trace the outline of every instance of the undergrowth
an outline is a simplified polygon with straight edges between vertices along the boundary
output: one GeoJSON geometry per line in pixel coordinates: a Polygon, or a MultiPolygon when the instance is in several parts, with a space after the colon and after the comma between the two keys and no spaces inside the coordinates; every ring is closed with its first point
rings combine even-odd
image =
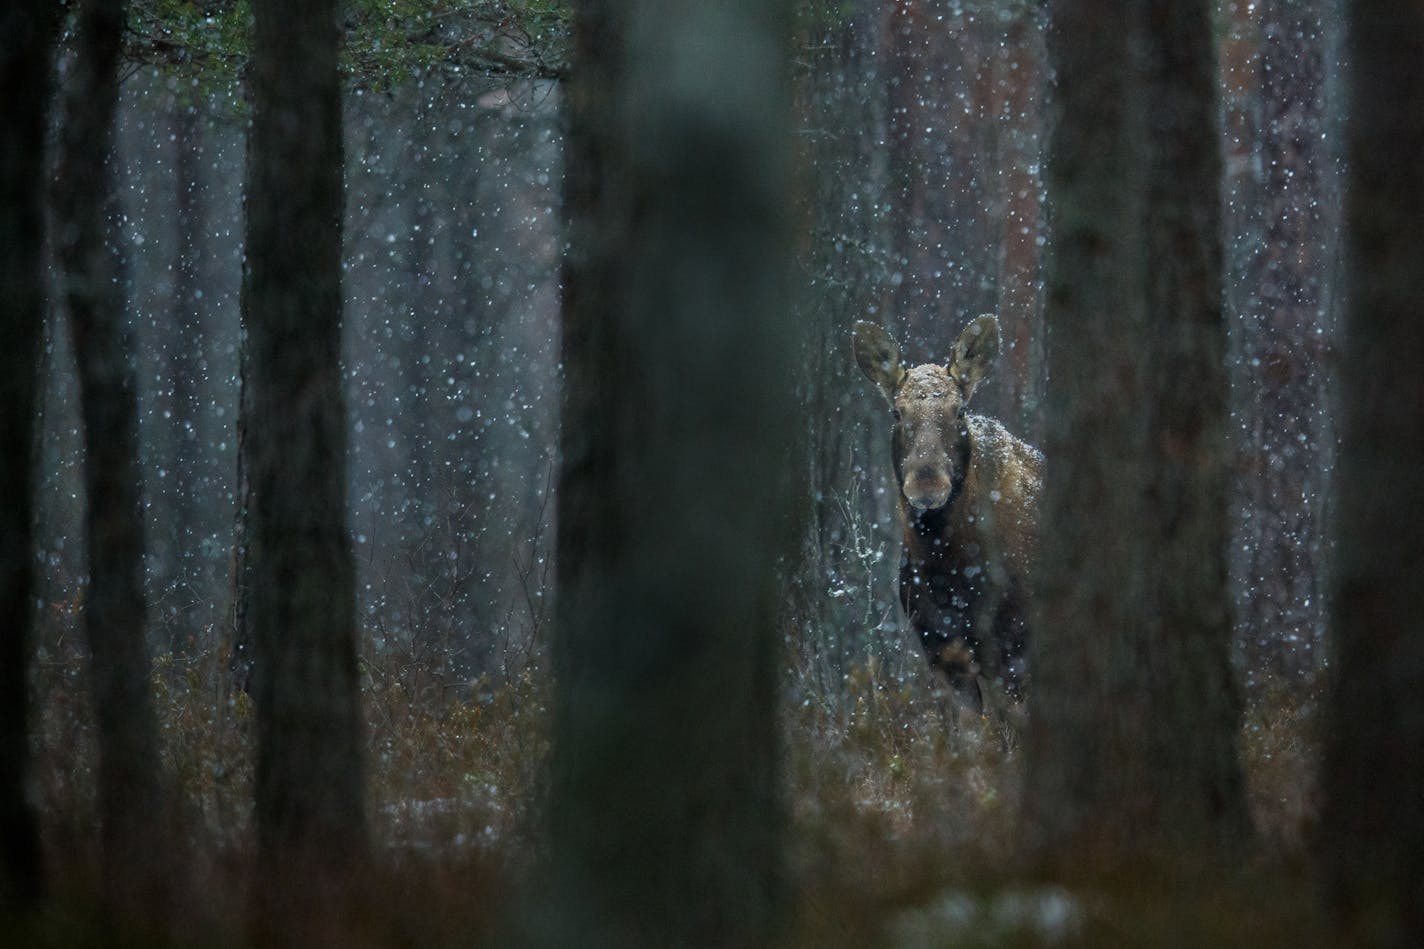
{"type": "MultiPolygon", "coordinates": [[[[803,670],[787,670],[781,716],[789,832],[785,857],[791,904],[784,941],[789,947],[984,945],[1309,945],[1319,917],[1308,861],[1317,802],[1318,705],[1311,695],[1275,694],[1254,702],[1242,731],[1242,753],[1261,846],[1241,871],[1186,886],[1147,878],[1091,881],[1070,890],[1026,876],[1017,853],[1022,760],[1013,728],[991,717],[966,713],[929,673],[895,677],[870,658],[849,670],[833,695],[817,689],[803,670]]],[[[369,808],[381,905],[366,927],[370,946],[496,945],[539,854],[551,687],[542,661],[455,685],[434,681],[406,656],[366,654],[361,665],[368,740],[369,808]]],[[[152,688],[162,738],[164,775],[173,813],[155,817],[155,846],[168,846],[183,871],[185,890],[169,940],[176,945],[241,945],[242,896],[252,841],[251,700],[230,686],[226,653],[216,650],[155,661],[152,688]]],[[[34,792],[42,813],[52,909],[38,917],[22,942],[51,946],[84,945],[104,917],[92,908],[96,884],[93,733],[83,649],[62,640],[43,651],[33,669],[34,792]]]]}

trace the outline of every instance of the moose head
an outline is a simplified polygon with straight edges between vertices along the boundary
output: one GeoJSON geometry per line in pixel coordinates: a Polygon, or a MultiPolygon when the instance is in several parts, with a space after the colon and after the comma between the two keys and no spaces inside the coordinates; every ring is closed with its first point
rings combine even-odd
{"type": "Polygon", "coordinates": [[[969,441],[966,405],[994,364],[1002,347],[998,320],[992,315],[982,315],[969,324],[954,345],[947,366],[927,364],[906,368],[898,345],[880,326],[860,320],[854,327],[854,352],[861,370],[879,388],[891,404],[894,422],[892,451],[895,474],[906,503],[919,512],[941,509],[953,501],[965,480],[969,441]]]}

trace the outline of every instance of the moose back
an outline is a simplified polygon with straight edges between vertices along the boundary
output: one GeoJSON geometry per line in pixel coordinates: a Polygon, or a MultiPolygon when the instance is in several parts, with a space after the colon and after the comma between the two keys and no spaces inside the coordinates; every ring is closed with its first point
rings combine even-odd
{"type": "Polygon", "coordinates": [[[905,534],[899,593],[910,624],[918,634],[930,664],[941,671],[956,688],[972,695],[991,682],[1017,697],[1025,684],[1024,654],[1028,636],[1027,596],[1036,542],[1037,508],[1042,485],[1043,457],[1036,449],[1013,436],[997,420],[967,413],[966,405],[999,356],[1000,328],[994,316],[982,316],[972,321],[957,340],[947,365],[904,366],[898,345],[878,326],[862,321],[854,326],[854,352],[860,368],[889,400],[892,412],[892,458],[905,534]]]}

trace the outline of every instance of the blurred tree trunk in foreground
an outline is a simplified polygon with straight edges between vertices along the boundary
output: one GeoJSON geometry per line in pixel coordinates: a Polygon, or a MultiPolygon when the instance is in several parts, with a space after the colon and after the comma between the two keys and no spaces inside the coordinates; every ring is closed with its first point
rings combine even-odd
{"type": "Polygon", "coordinates": [[[28,671],[34,610],[33,475],[39,344],[45,316],[44,241],[45,114],[51,98],[52,46],[60,8],[49,0],[19,0],[0,8],[0,190],[0,340],[0,499],[0,696],[0,894],[0,909],[34,903],[39,891],[40,857],[35,817],[26,794],[29,763],[28,671]]]}
{"type": "Polygon", "coordinates": [[[1325,762],[1323,831],[1329,895],[1349,933],[1368,946],[1424,945],[1424,641],[1424,478],[1424,373],[1424,321],[1424,177],[1417,158],[1424,150],[1424,11],[1418,5],[1382,0],[1361,0],[1347,8],[1347,44],[1350,72],[1346,230],[1348,297],[1342,377],[1341,449],[1335,526],[1338,548],[1332,612],[1335,641],[1333,724],[1325,762]]]}
{"type": "Polygon", "coordinates": [[[263,0],[254,4],[253,85],[246,241],[250,408],[245,444],[252,487],[250,617],[255,658],[257,871],[253,906],[257,930],[268,941],[337,940],[350,904],[340,897],[365,856],[367,846],[362,724],[356,659],[354,570],[346,521],[346,421],[341,372],[343,157],[335,7],[332,0],[263,0]]]}
{"type": "Polygon", "coordinates": [[[151,697],[144,586],[144,521],[139,470],[138,413],[131,337],[125,327],[125,281],[112,218],[115,206],[113,152],[119,57],[125,16],[123,0],[84,0],[77,15],[74,59],[66,84],[54,194],[55,247],[78,371],[85,449],[86,531],[89,584],[85,607],[86,634],[91,656],[92,693],[98,732],[98,805],[106,896],[118,906],[158,911],[165,901],[158,735],[151,697]]]}
{"type": "Polygon", "coordinates": [[[1045,498],[1026,802],[1037,841],[1059,852],[1103,856],[1184,845],[1207,852],[1242,838],[1249,825],[1235,742],[1240,713],[1229,665],[1230,616],[1226,564],[1226,399],[1215,78],[1207,4],[1180,0],[1061,2],[1054,7],[1049,49],[1056,63],[1060,115],[1049,153],[1050,202],[1056,216],[1048,295],[1049,365],[1045,498]]]}
{"type": "Polygon", "coordinates": [[[755,0],[720,3],[591,0],[578,5],[569,113],[564,349],[566,384],[558,540],[558,615],[554,652],[557,683],[549,822],[554,915],[541,936],[551,944],[597,946],[766,945],[778,907],[781,822],[777,788],[776,557],[790,546],[789,499],[796,343],[787,311],[789,169],[786,5],[755,0]]]}
{"type": "Polygon", "coordinates": [[[1229,850],[1244,843],[1251,830],[1237,745],[1241,719],[1240,691],[1231,663],[1233,616],[1229,564],[1231,466],[1221,191],[1223,177],[1213,22],[1209,0],[1153,0],[1145,5],[1143,113],[1146,136],[1145,293],[1149,460],[1145,530],[1148,552],[1150,621],[1138,660],[1148,691],[1147,774],[1153,781],[1152,820],[1164,838],[1197,841],[1229,850]]]}

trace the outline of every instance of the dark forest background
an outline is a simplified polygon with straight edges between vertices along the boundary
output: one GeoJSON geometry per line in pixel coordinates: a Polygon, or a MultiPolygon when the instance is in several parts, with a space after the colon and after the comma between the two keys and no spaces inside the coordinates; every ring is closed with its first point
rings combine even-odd
{"type": "Polygon", "coordinates": [[[1410,944],[1424,928],[1417,502],[1420,202],[1422,14],[1387,2],[880,0],[647,4],[643,2],[24,0],[0,15],[5,346],[3,926],[31,945],[89,945],[102,934],[175,944],[632,945],[1410,944]],[[968,320],[996,313],[1005,351],[972,406],[1048,452],[1040,629],[1028,718],[966,715],[927,666],[898,604],[899,537],[885,406],[853,366],[849,327],[861,318],[887,327],[911,363],[944,360],[968,320]]]}

